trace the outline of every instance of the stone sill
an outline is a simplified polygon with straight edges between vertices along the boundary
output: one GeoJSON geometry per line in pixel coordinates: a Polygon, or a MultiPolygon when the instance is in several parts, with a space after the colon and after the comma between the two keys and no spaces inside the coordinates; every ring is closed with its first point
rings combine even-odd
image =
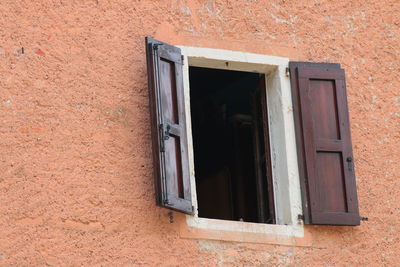
{"type": "Polygon", "coordinates": [[[228,241],[270,244],[292,246],[311,246],[311,239],[309,234],[306,234],[303,224],[291,225],[279,225],[265,224],[241,222],[221,220],[193,217],[195,216],[186,216],[186,223],[182,223],[180,229],[180,236],[183,238],[228,241]]]}

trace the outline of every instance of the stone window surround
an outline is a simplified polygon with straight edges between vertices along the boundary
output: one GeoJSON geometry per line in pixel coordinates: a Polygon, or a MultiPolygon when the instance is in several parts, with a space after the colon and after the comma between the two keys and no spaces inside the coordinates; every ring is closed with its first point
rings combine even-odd
{"type": "Polygon", "coordinates": [[[187,238],[194,238],[263,243],[290,245],[298,244],[298,239],[304,238],[304,229],[303,222],[297,218],[302,212],[302,207],[297,158],[294,123],[291,93],[290,80],[286,72],[289,62],[287,58],[227,50],[194,47],[180,46],[184,58],[183,69],[185,108],[187,123],[189,161],[192,201],[194,208],[194,215],[186,215],[186,225],[181,228],[181,236],[187,238]],[[275,200],[276,224],[268,224],[241,222],[203,218],[198,217],[198,212],[194,165],[190,109],[189,66],[256,72],[265,74],[266,79],[267,101],[269,121],[274,196],[275,200]]]}

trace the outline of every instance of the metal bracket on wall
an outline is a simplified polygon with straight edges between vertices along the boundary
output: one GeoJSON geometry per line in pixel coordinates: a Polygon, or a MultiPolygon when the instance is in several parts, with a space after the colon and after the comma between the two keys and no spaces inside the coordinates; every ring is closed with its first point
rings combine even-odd
{"type": "Polygon", "coordinates": [[[290,73],[290,71],[289,67],[286,67],[285,73],[286,77],[289,77],[290,73]]]}
{"type": "Polygon", "coordinates": [[[172,223],[174,222],[174,218],[173,213],[172,211],[168,213],[169,218],[169,222],[172,223]]]}

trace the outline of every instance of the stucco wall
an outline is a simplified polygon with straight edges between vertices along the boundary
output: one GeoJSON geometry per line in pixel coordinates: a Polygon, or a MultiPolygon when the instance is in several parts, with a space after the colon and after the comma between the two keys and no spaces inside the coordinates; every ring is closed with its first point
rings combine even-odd
{"type": "Polygon", "coordinates": [[[104,266],[167,265],[171,266],[260,265],[375,265],[398,266],[400,249],[400,154],[399,150],[400,116],[400,2],[396,0],[313,1],[309,0],[288,1],[220,1],[48,0],[44,1],[2,0],[0,6],[0,266],[104,266]],[[151,36],[172,44],[236,50],[288,57],[295,60],[339,62],[346,72],[356,171],[361,215],[370,219],[359,227],[306,227],[313,241],[311,247],[293,247],[246,243],[188,239],[181,238],[178,225],[185,219],[177,214],[173,225],[168,222],[167,210],[155,207],[153,184],[144,37],[151,36]]]}

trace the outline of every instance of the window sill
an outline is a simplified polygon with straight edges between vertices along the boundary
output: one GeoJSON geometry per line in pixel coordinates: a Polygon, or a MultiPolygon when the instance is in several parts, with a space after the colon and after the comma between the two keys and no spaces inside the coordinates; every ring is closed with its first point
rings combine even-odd
{"type": "Polygon", "coordinates": [[[304,226],[302,224],[290,225],[279,225],[265,224],[241,222],[222,220],[202,218],[186,215],[186,223],[183,223],[180,228],[180,235],[182,238],[197,239],[202,239],[239,242],[259,243],[292,246],[311,246],[311,240],[308,234],[305,234],[304,226]]]}

